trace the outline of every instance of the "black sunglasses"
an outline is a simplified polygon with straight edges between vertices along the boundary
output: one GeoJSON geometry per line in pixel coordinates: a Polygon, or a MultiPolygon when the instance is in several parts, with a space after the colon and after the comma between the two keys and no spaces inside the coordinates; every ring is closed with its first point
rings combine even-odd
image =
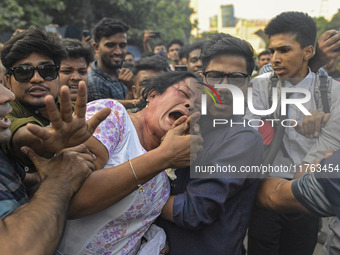
{"type": "Polygon", "coordinates": [[[35,70],[37,70],[40,76],[45,80],[50,81],[56,79],[58,75],[59,68],[60,67],[52,64],[42,64],[44,65],[39,65],[35,67],[34,67],[30,65],[20,65],[16,67],[12,67],[8,69],[10,70],[9,74],[13,74],[14,78],[19,82],[27,82],[31,80],[34,75],[35,70]]]}
{"type": "Polygon", "coordinates": [[[227,79],[230,84],[238,86],[242,86],[248,82],[250,78],[249,75],[241,72],[223,73],[225,72],[215,71],[209,71],[205,72],[202,73],[205,77],[207,83],[211,85],[220,84],[226,79],[227,79]]]}

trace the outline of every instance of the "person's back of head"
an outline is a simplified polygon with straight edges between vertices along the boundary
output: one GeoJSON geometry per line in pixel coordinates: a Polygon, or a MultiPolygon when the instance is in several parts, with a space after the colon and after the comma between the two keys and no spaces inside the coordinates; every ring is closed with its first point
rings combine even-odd
{"type": "Polygon", "coordinates": [[[118,33],[125,33],[129,30],[129,26],[123,22],[117,19],[114,19],[105,17],[99,21],[95,26],[93,30],[94,41],[98,44],[102,37],[109,37],[118,33]]]}
{"type": "Polygon", "coordinates": [[[301,46],[301,48],[305,48],[305,47],[310,45],[315,46],[317,30],[315,21],[308,14],[300,12],[283,12],[272,19],[268,24],[265,29],[265,33],[270,37],[278,34],[291,34],[295,35],[295,39],[301,46]]]}
{"type": "Polygon", "coordinates": [[[137,75],[139,71],[144,70],[153,70],[157,72],[165,72],[169,71],[169,66],[165,58],[161,56],[157,55],[153,55],[153,56],[143,58],[136,64],[135,65],[132,71],[135,77],[137,75]]]}
{"type": "Polygon", "coordinates": [[[152,56],[143,58],[136,64],[132,70],[134,75],[134,84],[132,87],[132,93],[134,97],[135,98],[139,98],[141,95],[141,93],[144,88],[143,83],[144,85],[144,80],[149,79],[155,76],[160,73],[165,72],[169,72],[170,68],[166,59],[166,58],[163,57],[159,55],[154,55],[152,56]]]}
{"type": "Polygon", "coordinates": [[[247,74],[251,75],[254,69],[255,65],[254,55],[254,51],[251,45],[246,41],[236,37],[234,37],[228,34],[218,33],[212,36],[211,36],[210,40],[206,41],[203,46],[201,52],[202,66],[203,72],[204,72],[212,59],[220,55],[227,55],[240,56],[245,58],[247,66],[247,74]]]}
{"type": "Polygon", "coordinates": [[[12,67],[14,63],[29,56],[33,52],[41,54],[48,57],[52,59],[55,65],[59,66],[63,58],[67,56],[65,49],[62,44],[61,41],[55,34],[46,32],[33,27],[19,33],[14,36],[6,43],[1,51],[1,60],[3,64],[8,71],[10,67],[12,67]]]}
{"type": "Polygon", "coordinates": [[[84,58],[88,66],[94,59],[93,53],[93,49],[89,46],[84,45],[82,42],[76,39],[67,38],[63,38],[65,39],[62,39],[62,43],[65,48],[67,55],[65,58],[71,58],[75,59],[80,58],[84,58]]]}

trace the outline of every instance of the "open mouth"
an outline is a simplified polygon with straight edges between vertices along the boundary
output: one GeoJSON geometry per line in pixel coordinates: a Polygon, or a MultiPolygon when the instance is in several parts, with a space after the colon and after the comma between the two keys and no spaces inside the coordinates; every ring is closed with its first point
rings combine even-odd
{"type": "Polygon", "coordinates": [[[8,118],[4,117],[0,117],[0,128],[9,128],[11,124],[11,122],[8,118]]]}
{"type": "Polygon", "coordinates": [[[181,117],[182,116],[184,116],[184,114],[178,111],[173,111],[175,112],[171,112],[169,115],[169,118],[174,121],[175,121],[181,117]]]}

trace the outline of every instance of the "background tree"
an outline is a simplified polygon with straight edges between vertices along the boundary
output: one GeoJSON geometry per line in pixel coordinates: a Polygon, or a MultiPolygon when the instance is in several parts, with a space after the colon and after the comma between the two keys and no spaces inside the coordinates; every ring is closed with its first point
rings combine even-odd
{"type": "Polygon", "coordinates": [[[12,33],[18,28],[26,28],[32,25],[42,28],[50,23],[57,24],[61,27],[68,25],[72,25],[78,29],[78,33],[84,29],[91,29],[102,17],[109,17],[121,19],[130,26],[129,35],[129,44],[142,46],[142,42],[144,30],[149,29],[161,32],[162,36],[161,40],[167,42],[174,38],[178,38],[188,43],[190,36],[191,26],[189,18],[192,11],[189,7],[189,1],[185,0],[86,0],[0,0],[0,33],[7,32],[12,33]]]}

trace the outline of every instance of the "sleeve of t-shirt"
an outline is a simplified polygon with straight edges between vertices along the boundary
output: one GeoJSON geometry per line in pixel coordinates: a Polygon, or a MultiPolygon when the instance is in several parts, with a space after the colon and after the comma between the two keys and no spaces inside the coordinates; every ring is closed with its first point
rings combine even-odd
{"type": "Polygon", "coordinates": [[[333,80],[332,85],[332,96],[330,114],[330,118],[327,122],[325,126],[321,129],[320,136],[316,140],[315,144],[311,148],[304,159],[304,161],[312,164],[315,158],[322,158],[325,150],[329,149],[336,150],[340,148],[340,136],[338,135],[340,132],[340,96],[339,98],[340,90],[340,83],[333,80]]]}
{"type": "Polygon", "coordinates": [[[108,99],[99,100],[93,101],[87,104],[87,108],[86,117],[87,120],[94,116],[98,111],[107,107],[111,108],[111,112],[109,116],[102,122],[100,124],[96,129],[93,135],[95,137],[106,147],[110,155],[117,147],[120,144],[126,133],[126,119],[128,115],[127,111],[125,109],[121,104],[114,100],[108,99]]]}
{"type": "Polygon", "coordinates": [[[293,194],[298,201],[310,212],[318,216],[323,217],[334,216],[331,205],[330,201],[326,197],[324,188],[313,174],[306,174],[299,179],[294,180],[291,187],[293,194]]]}

